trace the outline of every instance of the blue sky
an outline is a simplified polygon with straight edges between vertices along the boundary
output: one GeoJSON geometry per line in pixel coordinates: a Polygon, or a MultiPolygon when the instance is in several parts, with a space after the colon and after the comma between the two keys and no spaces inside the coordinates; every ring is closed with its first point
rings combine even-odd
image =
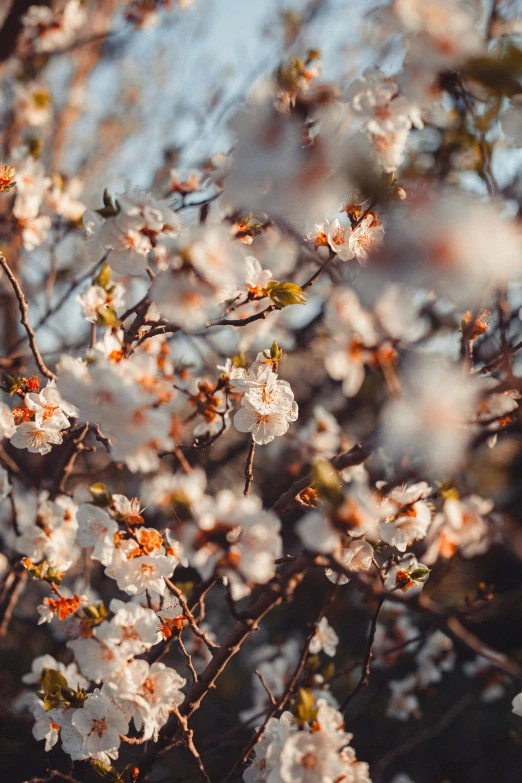
{"type": "MultiPolygon", "coordinates": [[[[229,148],[226,121],[257,78],[272,71],[281,60],[281,26],[277,24],[278,12],[304,6],[303,0],[290,3],[278,0],[196,0],[188,10],[162,13],[160,26],[146,30],[135,30],[117,16],[113,23],[114,34],[108,45],[107,54],[95,68],[89,80],[84,113],[76,127],[65,160],[66,173],[73,173],[84,158],[97,153],[97,131],[100,121],[112,117],[124,126],[124,138],[104,171],[104,186],[120,191],[128,178],[137,186],[148,187],[154,170],[161,164],[164,149],[175,143],[182,148],[181,163],[183,169],[195,166],[211,154],[229,148]]],[[[372,5],[366,0],[325,0],[324,8],[315,21],[301,36],[292,52],[301,53],[311,46],[322,49],[325,77],[336,76],[359,65],[358,27],[364,12],[372,5]]],[[[69,57],[61,56],[52,61],[47,73],[57,100],[62,96],[70,74],[69,57]]]]}

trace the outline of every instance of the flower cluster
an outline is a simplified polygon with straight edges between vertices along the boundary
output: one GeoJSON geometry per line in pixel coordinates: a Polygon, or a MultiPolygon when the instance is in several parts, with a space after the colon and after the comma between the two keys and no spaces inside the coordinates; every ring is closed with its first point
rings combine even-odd
{"type": "Polygon", "coordinates": [[[26,449],[30,452],[42,455],[49,453],[53,445],[63,443],[63,432],[71,426],[70,418],[77,418],[79,414],[79,408],[63,399],[54,381],[50,381],[40,392],[38,378],[24,380],[22,384],[15,389],[17,381],[13,378],[11,393],[17,393],[21,398],[21,403],[6,414],[10,425],[6,434],[10,434],[10,443],[18,449],[26,449]],[[24,393],[24,389],[36,389],[24,393]]]}
{"type": "Polygon", "coordinates": [[[368,764],[357,760],[354,749],[350,745],[353,735],[345,731],[342,715],[323,699],[319,699],[316,706],[307,705],[296,718],[291,712],[284,712],[279,719],[271,718],[268,723],[263,737],[257,746],[253,763],[245,772],[243,776],[245,783],[260,783],[270,778],[278,779],[286,783],[292,783],[297,780],[313,783],[323,781],[332,781],[340,779],[349,783],[370,783],[368,764]]]}
{"type": "Polygon", "coordinates": [[[279,356],[277,346],[272,351],[259,353],[254,363],[246,370],[239,368],[232,371],[230,384],[233,391],[242,394],[241,407],[234,416],[234,426],[241,432],[250,432],[254,442],[262,445],[272,442],[276,436],[285,435],[291,423],[298,419],[298,407],[288,381],[278,380],[276,369],[279,356]]]}
{"type": "MultiPolygon", "coordinates": [[[[0,194],[2,222],[0,371],[0,644],[19,655],[25,690],[18,690],[17,677],[4,678],[4,708],[33,714],[33,737],[70,755],[67,773],[58,754],[55,773],[76,782],[85,767],[116,783],[152,780],[179,763],[178,777],[268,783],[369,783],[371,777],[409,783],[409,774],[396,773],[396,744],[408,767],[407,721],[422,720],[420,739],[440,725],[427,716],[433,704],[446,721],[467,710],[493,710],[476,724],[504,726],[510,698],[515,716],[522,716],[522,696],[510,688],[521,676],[516,637],[516,588],[520,573],[520,454],[522,375],[522,200],[516,148],[522,145],[520,21],[513,3],[460,0],[392,0],[359,17],[365,26],[344,43],[323,20],[349,2],[306,2],[269,22],[270,4],[242,4],[242,26],[252,32],[262,19],[270,38],[272,75],[256,58],[257,35],[248,40],[257,75],[253,85],[239,53],[238,32],[218,3],[210,24],[201,24],[204,6],[189,0],[134,0],[120,4],[65,1],[8,10],[2,73],[0,194]],[[363,734],[382,715],[387,721],[387,743],[363,734]],[[190,44],[193,29],[208,44],[209,62],[190,44]],[[357,759],[350,727],[369,764],[357,759]],[[187,38],[187,46],[172,45],[172,34],[187,38]],[[197,62],[198,84],[185,77],[197,62]]],[[[43,780],[41,770],[28,766],[23,776],[43,780]]],[[[497,777],[514,778],[506,763],[497,777]]]]}

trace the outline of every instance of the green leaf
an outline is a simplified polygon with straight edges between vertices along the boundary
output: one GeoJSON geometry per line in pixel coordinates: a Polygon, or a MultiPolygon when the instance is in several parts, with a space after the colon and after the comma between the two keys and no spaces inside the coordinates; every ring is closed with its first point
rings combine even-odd
{"type": "Polygon", "coordinates": [[[343,503],[342,480],[337,472],[328,460],[317,460],[312,467],[312,475],[313,483],[320,497],[326,500],[335,507],[339,507],[343,503]]]}
{"type": "Polygon", "coordinates": [[[100,624],[106,618],[108,613],[103,602],[102,602],[97,606],[93,604],[87,606],[83,606],[82,609],[88,620],[94,625],[100,624]]]}
{"type": "Polygon", "coordinates": [[[98,273],[93,280],[93,285],[97,285],[105,289],[110,285],[112,276],[112,271],[110,266],[105,262],[100,269],[98,273]]]}
{"type": "Polygon", "coordinates": [[[279,360],[283,357],[283,353],[282,349],[279,348],[277,343],[278,342],[274,341],[271,347],[270,352],[270,358],[277,360],[279,360]]]}
{"type": "Polygon", "coordinates": [[[306,297],[300,286],[291,282],[281,282],[273,280],[267,284],[266,289],[269,297],[279,310],[287,306],[295,304],[304,304],[306,301],[306,297]]]}
{"type": "Polygon", "coordinates": [[[430,569],[425,566],[419,565],[420,566],[409,573],[409,575],[413,581],[418,581],[422,582],[427,580],[430,572],[430,569]]]}
{"type": "Polygon", "coordinates": [[[99,760],[90,759],[90,763],[92,768],[102,777],[111,781],[114,781],[114,783],[119,783],[122,779],[120,775],[114,766],[99,760]]]}
{"type": "Polygon", "coordinates": [[[48,669],[44,671],[42,679],[42,685],[44,706],[45,712],[63,705],[64,701],[62,694],[62,688],[68,688],[67,682],[64,676],[56,670],[48,669]]]}
{"type": "Polygon", "coordinates": [[[97,325],[106,327],[119,326],[120,324],[120,320],[117,315],[112,305],[102,305],[97,312],[97,325]]]}
{"type": "Polygon", "coordinates": [[[106,188],[103,194],[104,207],[97,210],[96,211],[99,215],[105,218],[114,216],[118,214],[120,210],[120,207],[117,201],[114,203],[110,194],[106,188]]]}
{"type": "Polygon", "coordinates": [[[294,712],[299,721],[303,723],[307,723],[311,724],[315,719],[318,710],[314,706],[314,699],[312,691],[302,688],[300,688],[294,704],[294,712]]]}
{"type": "Polygon", "coordinates": [[[79,708],[83,706],[83,702],[87,699],[87,695],[86,691],[81,688],[76,691],[74,689],[67,687],[63,688],[62,686],[61,691],[61,695],[63,700],[67,705],[72,707],[79,708]]]}
{"type": "Polygon", "coordinates": [[[45,577],[47,581],[53,584],[61,585],[64,574],[57,571],[53,566],[49,566],[46,572],[45,577]]]}
{"type": "Polygon", "coordinates": [[[58,687],[63,687],[67,688],[68,684],[66,679],[59,671],[52,669],[45,669],[42,679],[42,688],[45,694],[58,687]]]}
{"type": "Polygon", "coordinates": [[[109,507],[112,503],[112,496],[103,483],[97,482],[90,486],[89,490],[91,494],[93,504],[98,506],[105,507],[109,507]]]}
{"type": "Polygon", "coordinates": [[[248,365],[245,355],[243,352],[241,352],[233,357],[232,363],[234,367],[246,368],[248,365]]]}
{"type": "Polygon", "coordinates": [[[500,55],[486,55],[470,58],[465,64],[463,71],[464,75],[480,83],[496,95],[511,96],[521,91],[521,86],[518,79],[522,74],[522,51],[510,44],[500,55]]]}

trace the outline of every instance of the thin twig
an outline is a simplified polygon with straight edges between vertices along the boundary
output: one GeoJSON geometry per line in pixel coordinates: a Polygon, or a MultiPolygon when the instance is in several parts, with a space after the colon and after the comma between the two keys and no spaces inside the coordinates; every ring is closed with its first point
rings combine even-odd
{"type": "Polygon", "coordinates": [[[278,309],[275,304],[271,304],[266,309],[244,319],[221,319],[213,322],[209,322],[205,325],[208,328],[216,326],[233,326],[242,327],[258,320],[264,319],[272,312],[277,309],[278,309]]]}
{"type": "Polygon", "coordinates": [[[376,610],[372,618],[366,651],[362,673],[354,689],[348,695],[340,707],[340,710],[343,714],[348,705],[358,692],[368,684],[370,672],[370,666],[373,653],[373,647],[378,620],[382,607],[387,596],[385,595],[379,598],[376,610]]]}
{"type": "Polygon", "coordinates": [[[41,355],[36,342],[36,334],[28,319],[28,306],[22,290],[14,274],[8,264],[4,256],[0,252],[0,264],[11,284],[18,302],[21,318],[21,322],[26,331],[32,353],[36,363],[41,373],[49,379],[56,379],[56,375],[48,369],[41,355]]]}
{"type": "Polygon", "coordinates": [[[269,687],[262,673],[257,669],[256,669],[254,673],[259,679],[269,699],[272,706],[274,707],[277,705],[277,701],[275,697],[269,687]]]}
{"type": "Polygon", "coordinates": [[[329,592],[326,598],[307,638],[294,671],[281,697],[272,703],[272,708],[267,714],[263,723],[254,733],[251,739],[245,747],[233,767],[223,780],[223,783],[227,783],[232,780],[241,767],[246,761],[252,751],[264,735],[270,720],[274,717],[276,713],[282,710],[290,699],[293,693],[298,680],[308,658],[310,645],[316,635],[318,626],[335,597],[339,584],[335,584],[329,592]]]}
{"type": "Polygon", "coordinates": [[[89,431],[89,423],[86,423],[84,426],[75,432],[71,431],[70,436],[68,452],[60,470],[54,482],[53,488],[51,491],[51,498],[60,493],[64,493],[67,481],[73,470],[77,458],[80,452],[85,450],[84,441],[89,431]]]}
{"type": "Polygon", "coordinates": [[[246,496],[249,494],[250,488],[254,478],[253,469],[253,465],[255,449],[255,442],[252,436],[252,438],[244,470],[245,478],[244,495],[246,496]]]}
{"type": "MultiPolygon", "coordinates": [[[[101,259],[93,264],[91,267],[79,276],[72,280],[67,289],[57,303],[52,308],[48,310],[36,324],[34,328],[36,332],[46,323],[49,318],[58,312],[65,303],[76,288],[88,278],[93,276],[106,260],[110,251],[107,251],[101,259]]],[[[21,337],[12,347],[12,351],[20,346],[26,337],[21,337]]]]}
{"type": "Polygon", "coordinates": [[[449,707],[436,723],[423,729],[407,739],[403,744],[395,747],[375,764],[375,768],[372,772],[372,779],[377,783],[381,780],[384,770],[394,761],[419,746],[427,742],[438,735],[452,724],[461,713],[473,703],[473,699],[470,694],[466,694],[464,697],[449,707]]]}
{"type": "MultiPolygon", "coordinates": [[[[346,468],[361,464],[371,455],[377,441],[378,431],[369,436],[365,442],[356,444],[348,451],[334,457],[331,461],[332,466],[337,470],[343,470],[346,468]]],[[[272,507],[273,511],[283,512],[294,500],[297,495],[310,485],[312,477],[309,472],[307,475],[293,483],[291,487],[279,497],[272,507]]]]}
{"type": "Polygon", "coordinates": [[[140,745],[147,741],[146,739],[142,738],[134,738],[128,737],[124,735],[120,735],[120,739],[125,743],[131,745],[140,745]]]}
{"type": "Polygon", "coordinates": [[[181,651],[185,658],[187,666],[191,674],[193,682],[194,684],[197,680],[197,673],[194,667],[191,656],[186,649],[182,640],[181,636],[180,634],[177,638],[178,643],[180,647],[181,651]]]}
{"type": "Polygon", "coordinates": [[[27,571],[15,571],[3,604],[0,610],[0,640],[6,635],[13,612],[19,597],[25,585],[27,578],[27,571]]]}
{"type": "MultiPolygon", "coordinates": [[[[296,558],[284,574],[279,574],[263,587],[261,594],[248,611],[243,614],[243,619],[237,622],[225,642],[221,645],[189,691],[179,709],[181,714],[189,717],[199,708],[202,701],[214,686],[216,681],[231,659],[235,656],[251,633],[257,629],[262,619],[273,609],[285,600],[290,600],[299,584],[301,583],[309,569],[315,563],[315,557],[304,554],[296,558]]],[[[157,745],[145,753],[138,763],[140,771],[139,782],[144,783],[148,780],[149,773],[156,761],[168,750],[176,727],[167,725],[160,735],[157,745]]]]}
{"type": "Polygon", "coordinates": [[[210,779],[206,771],[199,753],[194,743],[193,736],[193,731],[188,726],[188,718],[180,713],[177,707],[174,707],[173,712],[177,718],[182,729],[186,743],[186,746],[196,762],[201,773],[207,783],[211,783],[210,779]]]}
{"type": "Polygon", "coordinates": [[[209,650],[212,653],[220,647],[210,639],[206,633],[199,628],[183,594],[183,592],[172,582],[168,579],[164,580],[170,590],[178,599],[183,611],[183,613],[187,619],[191,629],[196,636],[202,640],[209,650]]]}

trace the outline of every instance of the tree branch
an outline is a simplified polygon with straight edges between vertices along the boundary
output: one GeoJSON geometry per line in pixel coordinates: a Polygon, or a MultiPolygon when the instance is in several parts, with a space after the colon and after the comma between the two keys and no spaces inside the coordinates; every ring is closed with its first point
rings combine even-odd
{"type": "Polygon", "coordinates": [[[28,306],[22,290],[5,257],[0,252],[0,264],[11,284],[18,302],[21,318],[21,322],[26,331],[32,353],[36,363],[41,373],[49,379],[56,379],[56,375],[49,370],[45,364],[37,346],[35,332],[30,323],[28,317],[28,306]]]}

